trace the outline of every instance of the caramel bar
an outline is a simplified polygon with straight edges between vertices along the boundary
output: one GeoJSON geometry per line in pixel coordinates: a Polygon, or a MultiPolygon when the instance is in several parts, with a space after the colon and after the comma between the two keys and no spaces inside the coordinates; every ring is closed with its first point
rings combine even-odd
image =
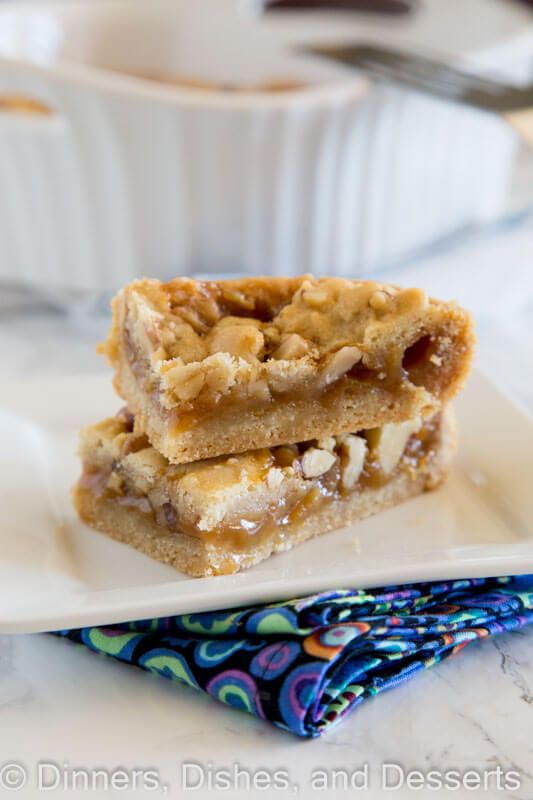
{"type": "Polygon", "coordinates": [[[74,490],[74,503],[81,518],[94,528],[192,576],[207,576],[233,573],[315,536],[350,524],[437,486],[444,478],[455,449],[456,435],[453,411],[449,407],[424,420],[420,418],[354,433],[325,437],[301,443],[268,448],[181,465],[172,464],[151,446],[146,436],[135,432],[133,417],[126,412],[84,429],[81,434],[82,474],[74,490]]]}
{"type": "Polygon", "coordinates": [[[113,323],[106,342],[101,347],[115,371],[114,385],[136,418],[136,427],[172,463],[181,464],[207,458],[331,436],[431,415],[458,393],[470,369],[474,340],[471,316],[455,304],[432,300],[420,289],[402,289],[382,283],[302,276],[295,278],[252,278],[240,280],[203,282],[180,278],[164,284],[156,280],[140,280],[124,288],[113,301],[113,323]]]}

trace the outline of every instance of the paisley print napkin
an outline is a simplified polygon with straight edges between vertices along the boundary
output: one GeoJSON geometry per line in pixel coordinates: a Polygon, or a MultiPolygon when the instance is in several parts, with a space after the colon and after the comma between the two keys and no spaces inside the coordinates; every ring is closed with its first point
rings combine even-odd
{"type": "Polygon", "coordinates": [[[253,714],[303,737],[317,737],[339,722],[362,701],[398,685],[459,651],[477,639],[522,627],[533,621],[533,575],[412,584],[367,590],[337,590],[268,605],[184,615],[55,632],[90,649],[204,691],[220,701],[253,714]]]}

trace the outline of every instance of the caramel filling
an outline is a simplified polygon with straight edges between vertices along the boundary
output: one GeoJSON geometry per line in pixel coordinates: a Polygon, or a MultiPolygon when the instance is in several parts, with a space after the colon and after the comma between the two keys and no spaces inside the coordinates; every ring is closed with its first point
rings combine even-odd
{"type": "MultiPolygon", "coordinates": [[[[400,453],[394,453],[395,442],[386,438],[387,430],[400,426],[389,426],[362,432],[358,435],[277,447],[267,452],[259,479],[266,492],[257,492],[257,502],[247,504],[248,510],[224,516],[221,521],[206,529],[200,528],[198,519],[185,518],[169,497],[161,498],[164,492],[144,494],[130,477],[124,474],[120,460],[96,467],[86,463],[77,488],[92,493],[102,499],[130,507],[149,517],[161,527],[161,533],[178,533],[197,538],[233,553],[249,549],[252,540],[257,545],[274,533],[280,541],[290,533],[291,526],[320,511],[328,504],[346,501],[366,489],[379,489],[402,472],[414,479],[433,457],[440,437],[441,415],[437,413],[407,437],[400,453]],[[297,471],[300,478],[297,486],[272,493],[267,491],[268,472],[273,469],[282,470],[290,466],[297,471]],[[357,471],[356,480],[347,484],[347,478],[354,467],[353,444],[362,455],[361,463],[355,464],[357,471]],[[264,497],[276,498],[265,503],[264,497]]],[[[146,439],[133,435],[125,440],[125,455],[146,446],[146,439]]],[[[217,480],[215,466],[221,461],[213,458],[213,481],[217,480]]],[[[387,432],[396,435],[395,429],[387,432]]]]}
{"type": "MultiPolygon", "coordinates": [[[[284,406],[292,406],[296,403],[304,401],[320,408],[335,409],[343,395],[355,396],[363,392],[367,398],[372,391],[381,394],[396,395],[405,387],[424,387],[431,393],[439,393],[448,380],[450,372],[454,367],[453,360],[444,357],[442,340],[424,333],[411,345],[404,349],[391,349],[385,360],[374,368],[367,367],[360,361],[337,376],[327,386],[315,376],[300,383],[296,392],[292,387],[286,391],[278,391],[261,378],[247,383],[237,383],[224,393],[210,390],[206,387],[191,400],[180,401],[174,409],[167,409],[161,402],[161,390],[145,356],[135,347],[126,326],[123,331],[123,343],[131,371],[144,392],[149,395],[160,416],[167,421],[176,435],[200,425],[215,412],[219,418],[232,417],[236,410],[253,412],[268,408],[274,403],[284,406]]],[[[451,345],[451,339],[445,336],[445,349],[451,345]]]]}

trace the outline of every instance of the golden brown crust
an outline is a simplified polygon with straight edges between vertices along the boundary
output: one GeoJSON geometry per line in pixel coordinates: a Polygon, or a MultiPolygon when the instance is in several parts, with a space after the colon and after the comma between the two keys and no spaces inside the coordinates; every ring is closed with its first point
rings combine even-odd
{"type": "MultiPolygon", "coordinates": [[[[360,436],[332,437],[298,448],[282,448],[276,454],[266,451],[178,467],[170,465],[137,435],[127,433],[122,420],[108,420],[85,430],[81,447],[85,469],[94,470],[84,474],[74,489],[73,500],[81,518],[97,529],[191,575],[200,576],[232,573],[318,534],[352,523],[438,485],[444,478],[456,448],[456,428],[452,409],[446,409],[437,416],[425,451],[420,454],[411,437],[401,459],[385,480],[371,481],[371,471],[358,485],[358,477],[364,474],[356,452],[368,450],[360,436]],[[246,527],[243,536],[236,536],[232,521],[248,515],[252,506],[257,508],[260,520],[272,505],[280,508],[295,491],[298,503],[283,521],[265,526],[257,536],[246,527]],[[164,509],[169,500],[186,522],[184,530],[171,529],[158,514],[148,513],[152,505],[164,509]],[[137,488],[140,494],[132,500],[119,487],[124,478],[137,488]],[[327,498],[328,476],[338,469],[336,489],[327,498]]],[[[378,456],[370,444],[366,460],[371,463],[378,456]]],[[[405,432],[406,437],[421,429],[415,426],[405,432]]]]}
{"type": "Polygon", "coordinates": [[[474,339],[471,317],[453,303],[442,303],[428,298],[421,289],[400,289],[382,283],[302,276],[298,278],[253,278],[236,281],[202,282],[181,278],[166,284],[153,280],[137,281],[120,292],[113,302],[114,320],[103,350],[116,371],[115,388],[137,415],[137,426],[169,460],[178,463],[374,426],[432,413],[460,390],[470,368],[474,339]]]}

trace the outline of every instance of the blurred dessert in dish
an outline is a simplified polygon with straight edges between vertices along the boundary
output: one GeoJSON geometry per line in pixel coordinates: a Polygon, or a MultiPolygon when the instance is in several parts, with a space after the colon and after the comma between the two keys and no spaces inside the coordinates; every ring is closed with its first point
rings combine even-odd
{"type": "Polygon", "coordinates": [[[0,92],[0,112],[11,112],[37,114],[52,114],[51,109],[43,103],[33,98],[23,94],[0,92]]]}
{"type": "Polygon", "coordinates": [[[298,79],[284,78],[273,78],[252,84],[212,80],[198,76],[180,75],[165,72],[131,71],[120,70],[128,75],[182,88],[227,92],[257,92],[272,93],[293,91],[305,88],[308,84],[298,79]]]}

